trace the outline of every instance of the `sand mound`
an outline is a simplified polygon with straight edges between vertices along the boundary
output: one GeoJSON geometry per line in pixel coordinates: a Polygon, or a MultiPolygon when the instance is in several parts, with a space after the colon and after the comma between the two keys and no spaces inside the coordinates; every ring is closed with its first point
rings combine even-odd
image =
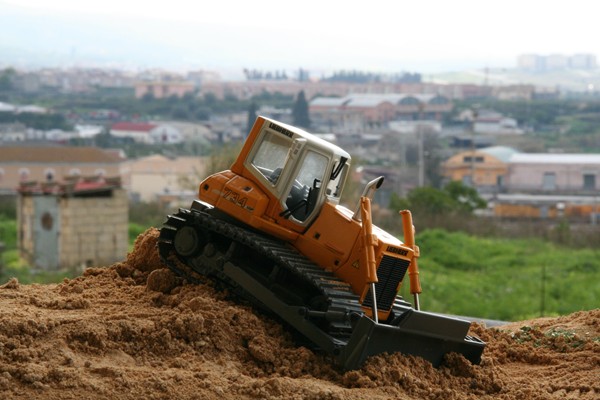
{"type": "Polygon", "coordinates": [[[189,285],[162,267],[156,251],[157,229],[150,229],[137,239],[134,250],[125,261],[106,268],[90,268],[80,277],[55,285],[21,285],[14,278],[0,287],[0,391],[2,398],[71,399],[139,398],[228,399],[248,398],[297,399],[475,399],[484,398],[525,399],[572,398],[595,399],[600,398],[600,310],[581,312],[560,318],[535,320],[509,325],[500,330],[474,325],[472,331],[488,343],[481,366],[473,366],[460,355],[448,355],[443,366],[437,369],[421,359],[397,354],[373,357],[359,370],[345,373],[334,368],[326,358],[294,343],[288,333],[277,323],[246,306],[232,301],[208,284],[189,285]]]}

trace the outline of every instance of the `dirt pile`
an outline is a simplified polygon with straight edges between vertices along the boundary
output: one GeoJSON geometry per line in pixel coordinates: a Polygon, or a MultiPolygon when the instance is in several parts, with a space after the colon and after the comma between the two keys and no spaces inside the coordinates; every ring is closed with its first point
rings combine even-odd
{"type": "Polygon", "coordinates": [[[134,251],[124,261],[107,268],[90,268],[80,277],[55,285],[20,285],[14,278],[0,287],[0,398],[73,399],[135,398],[232,399],[246,398],[301,399],[477,399],[482,398],[525,399],[572,398],[595,399],[600,397],[600,310],[576,313],[566,317],[528,321],[504,327],[500,330],[474,325],[472,331],[488,343],[481,366],[473,366],[460,355],[449,355],[442,367],[436,369],[422,359],[398,354],[373,357],[359,370],[345,373],[334,368],[326,358],[294,343],[291,337],[280,325],[245,305],[229,301],[226,293],[215,290],[209,283],[188,286],[163,267],[156,252],[157,231],[151,228],[137,239],[134,251]]]}

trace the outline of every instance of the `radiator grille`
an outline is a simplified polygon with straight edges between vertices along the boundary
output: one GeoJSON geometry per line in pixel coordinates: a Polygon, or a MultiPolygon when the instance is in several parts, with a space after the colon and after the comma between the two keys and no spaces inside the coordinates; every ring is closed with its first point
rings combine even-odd
{"type": "MultiPolygon", "coordinates": [[[[409,266],[410,261],[385,255],[384,254],[377,270],[377,275],[378,281],[375,285],[377,304],[377,309],[387,311],[392,307],[397,294],[397,289],[398,285],[403,278],[409,266]]],[[[370,288],[364,301],[363,306],[372,307],[372,299],[371,290],[370,288]]]]}

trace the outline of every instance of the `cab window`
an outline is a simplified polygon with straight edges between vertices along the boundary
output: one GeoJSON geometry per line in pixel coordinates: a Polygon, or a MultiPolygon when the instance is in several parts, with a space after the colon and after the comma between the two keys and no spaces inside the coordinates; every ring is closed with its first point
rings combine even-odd
{"type": "Polygon", "coordinates": [[[334,177],[332,173],[332,179],[327,183],[327,187],[326,194],[335,201],[339,201],[339,198],[341,195],[342,186],[345,180],[348,169],[348,164],[345,162],[348,161],[344,158],[343,160],[337,160],[333,170],[337,172],[334,177]]]}
{"type": "Polygon", "coordinates": [[[251,162],[254,167],[268,180],[274,185],[276,185],[279,179],[282,170],[285,164],[290,146],[290,141],[281,135],[268,132],[264,135],[263,140],[253,158],[251,162]]]}
{"type": "Polygon", "coordinates": [[[286,214],[293,216],[297,220],[303,222],[313,211],[319,198],[319,194],[328,162],[328,158],[314,151],[309,150],[306,154],[296,176],[293,180],[288,194],[285,200],[287,210],[286,214]]]}

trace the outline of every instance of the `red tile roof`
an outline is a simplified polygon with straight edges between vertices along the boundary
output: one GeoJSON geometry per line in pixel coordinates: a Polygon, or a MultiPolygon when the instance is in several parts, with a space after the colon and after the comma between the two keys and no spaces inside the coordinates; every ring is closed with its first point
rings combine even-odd
{"type": "Polygon", "coordinates": [[[8,146],[6,147],[0,146],[0,164],[5,163],[88,163],[117,163],[123,160],[119,156],[112,151],[106,151],[100,148],[92,147],[32,147],[26,146],[18,147],[8,146]]]}
{"type": "Polygon", "coordinates": [[[74,196],[111,191],[122,186],[120,177],[106,178],[98,176],[96,177],[80,177],[70,182],[22,182],[17,191],[24,195],[35,195],[48,194],[68,196],[74,196]]]}

